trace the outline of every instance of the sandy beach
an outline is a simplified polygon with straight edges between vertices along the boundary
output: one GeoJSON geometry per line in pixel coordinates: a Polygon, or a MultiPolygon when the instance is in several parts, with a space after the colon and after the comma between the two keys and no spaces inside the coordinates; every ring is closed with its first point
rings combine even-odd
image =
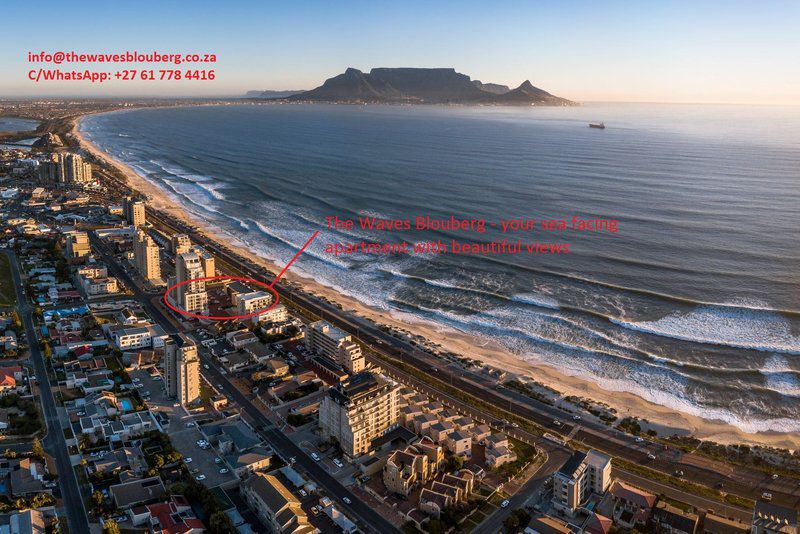
{"type": "MultiPolygon", "coordinates": [[[[443,350],[486,362],[494,367],[531,378],[566,395],[575,395],[604,403],[616,409],[619,417],[633,416],[648,420],[653,426],[662,429],[661,434],[691,434],[699,438],[712,440],[719,443],[746,443],[794,449],[800,448],[800,435],[774,432],[751,434],[725,422],[709,420],[652,403],[627,391],[614,391],[611,384],[608,390],[580,376],[569,376],[549,366],[524,361],[500,346],[464,332],[416,321],[410,324],[407,317],[396,317],[384,311],[369,307],[354,299],[341,294],[311,279],[298,276],[290,271],[285,278],[301,285],[307,290],[339,304],[346,310],[351,310],[378,323],[389,325],[399,329],[413,328],[414,332],[441,346],[443,350]]],[[[171,200],[164,191],[140,176],[131,168],[109,156],[83,137],[78,130],[80,118],[72,131],[82,148],[119,169],[127,178],[131,186],[147,196],[152,206],[199,227],[209,236],[226,244],[275,272],[281,269],[264,258],[256,255],[250,250],[231,242],[230,236],[223,236],[204,221],[191,215],[171,200]]]]}

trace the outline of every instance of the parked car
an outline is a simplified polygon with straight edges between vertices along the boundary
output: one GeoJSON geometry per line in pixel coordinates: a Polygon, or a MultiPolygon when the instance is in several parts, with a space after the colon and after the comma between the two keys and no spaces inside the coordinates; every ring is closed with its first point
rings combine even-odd
{"type": "Polygon", "coordinates": [[[500,503],[501,508],[505,508],[509,506],[510,502],[509,500],[505,500],[500,503]]]}
{"type": "Polygon", "coordinates": [[[345,496],[345,497],[342,498],[343,502],[344,502],[349,505],[353,503],[352,502],[349,498],[345,496]]]}
{"type": "Polygon", "coordinates": [[[227,474],[229,471],[229,469],[225,468],[223,468],[219,470],[220,475],[221,474],[227,474]]]}
{"type": "Polygon", "coordinates": [[[320,461],[320,458],[318,454],[314,452],[312,452],[311,455],[312,459],[316,461],[320,461]]]}
{"type": "Polygon", "coordinates": [[[333,463],[339,468],[343,468],[344,466],[343,462],[341,460],[337,459],[333,459],[333,463]]]}
{"type": "Polygon", "coordinates": [[[764,492],[763,494],[762,492],[761,498],[766,501],[771,501],[772,499],[772,494],[768,492],[764,492]]]}
{"type": "Polygon", "coordinates": [[[199,474],[201,475],[195,476],[196,480],[201,481],[205,480],[206,478],[207,477],[203,474],[199,474]]]}
{"type": "Polygon", "coordinates": [[[187,457],[183,459],[183,461],[185,464],[189,464],[193,461],[191,457],[187,457]]]}

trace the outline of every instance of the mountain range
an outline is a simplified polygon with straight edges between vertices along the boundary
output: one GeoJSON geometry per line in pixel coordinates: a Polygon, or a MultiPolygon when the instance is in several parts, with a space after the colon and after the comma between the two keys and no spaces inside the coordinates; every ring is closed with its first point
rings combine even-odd
{"type": "MultiPolygon", "coordinates": [[[[469,76],[457,72],[452,68],[373,68],[367,73],[349,67],[344,73],[328,79],[320,86],[314,89],[287,96],[283,99],[290,101],[363,103],[406,103],[431,104],[436,103],[506,105],[542,105],[557,106],[576,105],[576,103],[554,95],[534,86],[527,80],[514,90],[502,85],[471,80],[469,76]]],[[[277,98],[265,95],[257,98],[277,98]]]]}

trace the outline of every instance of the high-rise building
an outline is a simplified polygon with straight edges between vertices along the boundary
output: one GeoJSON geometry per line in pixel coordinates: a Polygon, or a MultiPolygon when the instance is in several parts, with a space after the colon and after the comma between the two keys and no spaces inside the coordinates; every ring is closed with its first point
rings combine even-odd
{"type": "Polygon", "coordinates": [[[140,229],[136,233],[134,241],[134,258],[137,269],[141,276],[147,280],[153,282],[161,283],[160,254],[160,250],[151,237],[144,231],[140,229]]]}
{"type": "Polygon", "coordinates": [[[309,324],[306,330],[306,343],[309,349],[325,356],[332,360],[336,361],[352,374],[360,372],[365,368],[365,359],[359,345],[353,341],[351,335],[325,321],[317,321],[309,324]]]}
{"type": "Polygon", "coordinates": [[[88,256],[90,253],[90,246],[88,236],[86,232],[74,231],[66,234],[67,255],[71,258],[78,258],[88,256]]]}
{"type": "Polygon", "coordinates": [[[185,252],[189,252],[192,245],[189,237],[185,234],[173,234],[171,241],[172,252],[176,255],[181,254],[185,252]]]}
{"type": "Polygon", "coordinates": [[[215,260],[214,256],[198,245],[195,245],[192,247],[192,251],[197,254],[200,259],[204,273],[206,277],[211,277],[215,276],[215,260]]]}
{"type": "Polygon", "coordinates": [[[198,255],[194,252],[186,252],[176,256],[176,283],[180,284],[189,280],[193,280],[191,282],[178,286],[175,291],[177,305],[185,311],[192,313],[203,313],[207,310],[208,300],[204,280],[197,280],[206,277],[203,267],[203,263],[198,255]]]}
{"type": "Polygon", "coordinates": [[[372,441],[396,425],[399,417],[398,398],[398,386],[384,377],[368,372],[361,372],[332,387],[322,399],[319,414],[319,424],[324,439],[332,438],[336,440],[344,453],[353,458],[357,457],[369,452],[372,441]]]}
{"type": "Polygon", "coordinates": [[[196,401],[200,396],[199,369],[200,364],[197,351],[197,346],[188,339],[182,336],[183,344],[180,348],[171,337],[165,342],[164,367],[165,385],[168,396],[177,399],[182,405],[189,405],[196,401]]]}
{"type": "Polygon", "coordinates": [[[130,197],[128,197],[123,200],[123,212],[125,218],[129,224],[136,227],[144,225],[146,221],[145,210],[145,205],[143,201],[139,200],[135,200],[130,197]]]}
{"type": "Polygon", "coordinates": [[[586,453],[576,451],[572,456],[553,477],[554,482],[552,503],[556,509],[571,515],[584,505],[592,494],[602,495],[608,488],[611,482],[611,457],[593,450],[586,453]]]}
{"type": "Polygon", "coordinates": [[[41,164],[39,168],[40,177],[45,180],[55,183],[86,183],[92,181],[92,168],[90,164],[84,161],[80,155],[74,154],[57,153],[51,155],[50,160],[41,164]]]}

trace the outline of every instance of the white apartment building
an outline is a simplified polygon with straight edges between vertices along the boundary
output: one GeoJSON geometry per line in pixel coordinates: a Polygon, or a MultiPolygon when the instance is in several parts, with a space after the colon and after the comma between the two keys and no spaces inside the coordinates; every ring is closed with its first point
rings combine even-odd
{"type": "Polygon", "coordinates": [[[195,280],[206,276],[201,259],[195,252],[186,252],[176,256],[176,282],[180,283],[190,280],[194,281],[181,285],[175,289],[175,298],[177,305],[185,311],[192,313],[205,313],[208,307],[208,298],[205,286],[205,280],[195,280]]]}
{"type": "Polygon", "coordinates": [[[237,296],[237,306],[239,315],[246,315],[268,307],[272,304],[274,297],[271,293],[264,291],[253,291],[253,292],[237,296]]]}
{"type": "Polygon", "coordinates": [[[170,338],[165,345],[164,358],[165,387],[168,396],[176,399],[183,405],[188,405],[200,398],[200,375],[199,368],[200,364],[196,345],[186,338],[182,336],[184,344],[180,347],[170,338]]]}
{"type": "Polygon", "coordinates": [[[582,507],[593,493],[602,494],[607,490],[611,482],[611,457],[591,449],[587,454],[577,451],[572,456],[553,477],[554,482],[552,503],[555,508],[571,516],[582,507]]]}
{"type": "Polygon", "coordinates": [[[346,455],[355,458],[369,452],[372,441],[396,425],[399,417],[398,398],[399,385],[382,376],[367,372],[360,372],[331,388],[322,399],[319,414],[319,423],[323,438],[334,438],[346,455]]]}
{"type": "Polygon", "coordinates": [[[358,344],[353,341],[351,335],[323,320],[308,324],[306,331],[306,344],[311,351],[316,352],[340,363],[351,374],[360,373],[365,367],[365,359],[358,344]]]}

